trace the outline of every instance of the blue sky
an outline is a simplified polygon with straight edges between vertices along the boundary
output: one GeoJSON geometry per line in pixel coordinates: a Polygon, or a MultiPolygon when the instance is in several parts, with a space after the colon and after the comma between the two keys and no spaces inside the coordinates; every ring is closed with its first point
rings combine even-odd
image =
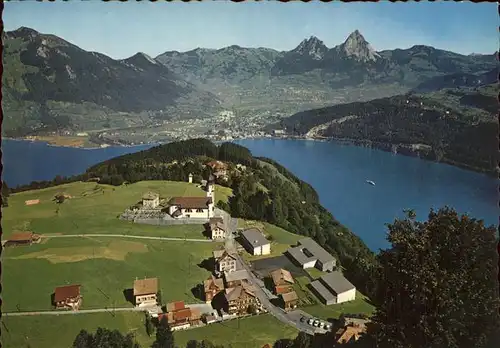
{"type": "Polygon", "coordinates": [[[126,58],[140,51],[155,56],[169,50],[186,51],[197,47],[219,48],[235,44],[246,47],[266,47],[282,50],[291,50],[305,38],[313,35],[323,40],[328,47],[332,47],[344,41],[350,32],[358,29],[376,50],[411,47],[416,44],[424,44],[461,53],[492,53],[498,50],[499,42],[497,5],[493,3],[459,3],[451,2],[391,3],[387,2],[371,3],[323,3],[319,2],[301,3],[277,3],[272,1],[239,3],[231,3],[224,1],[205,1],[201,3],[136,2],[116,3],[106,3],[95,0],[47,3],[28,1],[6,3],[3,15],[5,30],[13,30],[25,25],[46,34],[55,34],[87,50],[100,52],[115,58],[126,58]]]}

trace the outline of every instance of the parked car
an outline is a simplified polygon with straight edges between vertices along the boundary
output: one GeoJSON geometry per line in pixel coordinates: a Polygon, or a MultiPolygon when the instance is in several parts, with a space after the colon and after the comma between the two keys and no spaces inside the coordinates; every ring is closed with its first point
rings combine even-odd
{"type": "Polygon", "coordinates": [[[300,320],[300,322],[302,322],[306,321],[306,317],[304,317],[302,316],[300,320]]]}
{"type": "Polygon", "coordinates": [[[310,325],[313,325],[314,321],[313,317],[312,319],[311,317],[308,321],[309,326],[310,325]]]}
{"type": "Polygon", "coordinates": [[[330,325],[332,324],[326,324],[325,327],[326,330],[330,331],[332,326],[330,325]]]}
{"type": "Polygon", "coordinates": [[[318,325],[319,328],[323,329],[325,324],[326,323],[320,322],[318,325]]]}
{"type": "Polygon", "coordinates": [[[320,321],[316,319],[315,321],[314,319],[313,325],[317,327],[319,326],[320,321]]]}

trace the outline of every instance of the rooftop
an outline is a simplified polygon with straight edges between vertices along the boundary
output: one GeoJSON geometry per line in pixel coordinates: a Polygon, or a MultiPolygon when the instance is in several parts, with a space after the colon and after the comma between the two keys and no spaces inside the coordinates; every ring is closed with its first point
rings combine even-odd
{"type": "Polygon", "coordinates": [[[281,294],[283,301],[287,302],[294,301],[298,300],[298,296],[295,291],[292,291],[287,293],[281,294]]]}
{"type": "Polygon", "coordinates": [[[149,278],[147,279],[136,279],[134,282],[134,286],[133,290],[134,292],[134,296],[137,296],[151,294],[156,294],[158,291],[158,279],[156,278],[149,278]]]}
{"type": "Polygon", "coordinates": [[[335,271],[337,272],[332,272],[327,274],[320,277],[321,281],[326,285],[338,295],[349,290],[355,289],[355,286],[346,279],[341,272],[335,271]]]}
{"type": "Polygon", "coordinates": [[[34,233],[30,232],[14,232],[9,238],[8,236],[8,241],[28,241],[32,240],[32,239],[37,236],[34,233]]]}
{"type": "Polygon", "coordinates": [[[253,297],[255,297],[255,292],[253,286],[243,283],[241,285],[233,288],[228,288],[224,291],[226,292],[225,296],[227,301],[232,301],[236,300],[241,297],[243,293],[247,293],[249,295],[253,297]]]}
{"type": "Polygon", "coordinates": [[[220,278],[216,278],[212,275],[211,277],[204,281],[204,288],[205,292],[209,291],[211,290],[209,289],[214,287],[221,290],[224,289],[224,284],[222,279],[220,278]]]}
{"type": "Polygon", "coordinates": [[[271,276],[273,280],[275,286],[278,285],[284,285],[287,283],[293,284],[294,282],[293,278],[290,272],[284,269],[278,269],[270,273],[271,276]]]}
{"type": "Polygon", "coordinates": [[[266,245],[271,243],[265,238],[265,237],[260,230],[259,230],[255,228],[250,228],[241,232],[242,236],[254,247],[258,247],[266,245]]]}
{"type": "Polygon", "coordinates": [[[54,294],[55,293],[54,301],[57,302],[61,302],[67,300],[65,299],[75,298],[79,296],[80,296],[80,290],[81,286],[79,285],[70,285],[66,286],[63,286],[55,288],[54,294]]]}
{"type": "Polygon", "coordinates": [[[170,200],[169,204],[174,206],[178,206],[185,209],[206,209],[211,202],[212,204],[212,201],[210,197],[175,197],[170,200]]]}
{"type": "Polygon", "coordinates": [[[331,293],[319,280],[316,280],[310,283],[310,284],[321,296],[321,297],[327,301],[329,301],[336,300],[336,296],[331,293]]]}
{"type": "Polygon", "coordinates": [[[299,246],[288,249],[288,253],[300,263],[303,264],[310,261],[317,260],[324,264],[330,262],[335,261],[335,258],[331,255],[323,248],[313,240],[310,238],[304,238],[298,241],[299,246]]]}
{"type": "Polygon", "coordinates": [[[153,200],[159,198],[159,194],[157,193],[152,192],[148,192],[144,194],[143,194],[142,198],[148,200],[153,200]]]}
{"type": "Polygon", "coordinates": [[[177,302],[172,302],[167,304],[166,307],[167,312],[172,312],[181,310],[185,308],[185,306],[184,301],[175,301],[177,302]]]}
{"type": "Polygon", "coordinates": [[[227,283],[228,282],[229,282],[241,280],[247,280],[249,277],[248,272],[244,269],[239,270],[230,272],[224,272],[224,277],[227,283]]]}
{"type": "Polygon", "coordinates": [[[223,259],[221,258],[229,257],[235,260],[236,260],[236,256],[228,252],[224,249],[220,249],[222,250],[214,250],[213,252],[213,256],[216,261],[223,259]]]}

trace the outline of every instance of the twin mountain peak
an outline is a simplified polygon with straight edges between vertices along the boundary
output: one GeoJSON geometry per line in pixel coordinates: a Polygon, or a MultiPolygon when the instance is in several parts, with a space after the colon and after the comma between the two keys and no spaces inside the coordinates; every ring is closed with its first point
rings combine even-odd
{"type": "Polygon", "coordinates": [[[362,62],[376,61],[380,56],[370,45],[359,31],[360,30],[354,30],[342,44],[330,49],[325,45],[323,41],[314,36],[312,36],[302,41],[292,52],[296,54],[306,55],[310,56],[313,60],[320,60],[330,55],[349,57],[362,62]]]}

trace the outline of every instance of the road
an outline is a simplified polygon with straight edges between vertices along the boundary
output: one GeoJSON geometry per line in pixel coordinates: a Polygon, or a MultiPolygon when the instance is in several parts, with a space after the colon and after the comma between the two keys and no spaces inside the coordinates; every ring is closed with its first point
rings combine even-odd
{"type": "Polygon", "coordinates": [[[210,239],[195,239],[185,238],[165,237],[143,236],[134,235],[112,234],[75,234],[73,235],[41,235],[41,238],[64,238],[87,237],[115,237],[120,238],[143,239],[154,240],[177,241],[201,242],[210,243],[215,242],[210,239]]]}
{"type": "Polygon", "coordinates": [[[245,269],[248,273],[251,281],[255,286],[256,294],[264,309],[272,315],[284,323],[293,326],[299,330],[307,333],[313,335],[315,330],[306,323],[300,322],[300,319],[291,317],[282,309],[272,304],[268,296],[258,284],[261,283],[256,277],[247,263],[246,264],[237,251],[236,243],[234,239],[234,233],[237,229],[237,219],[235,218],[229,217],[228,223],[226,219],[226,225],[227,229],[225,245],[227,251],[234,253],[241,268],[245,269]]]}

